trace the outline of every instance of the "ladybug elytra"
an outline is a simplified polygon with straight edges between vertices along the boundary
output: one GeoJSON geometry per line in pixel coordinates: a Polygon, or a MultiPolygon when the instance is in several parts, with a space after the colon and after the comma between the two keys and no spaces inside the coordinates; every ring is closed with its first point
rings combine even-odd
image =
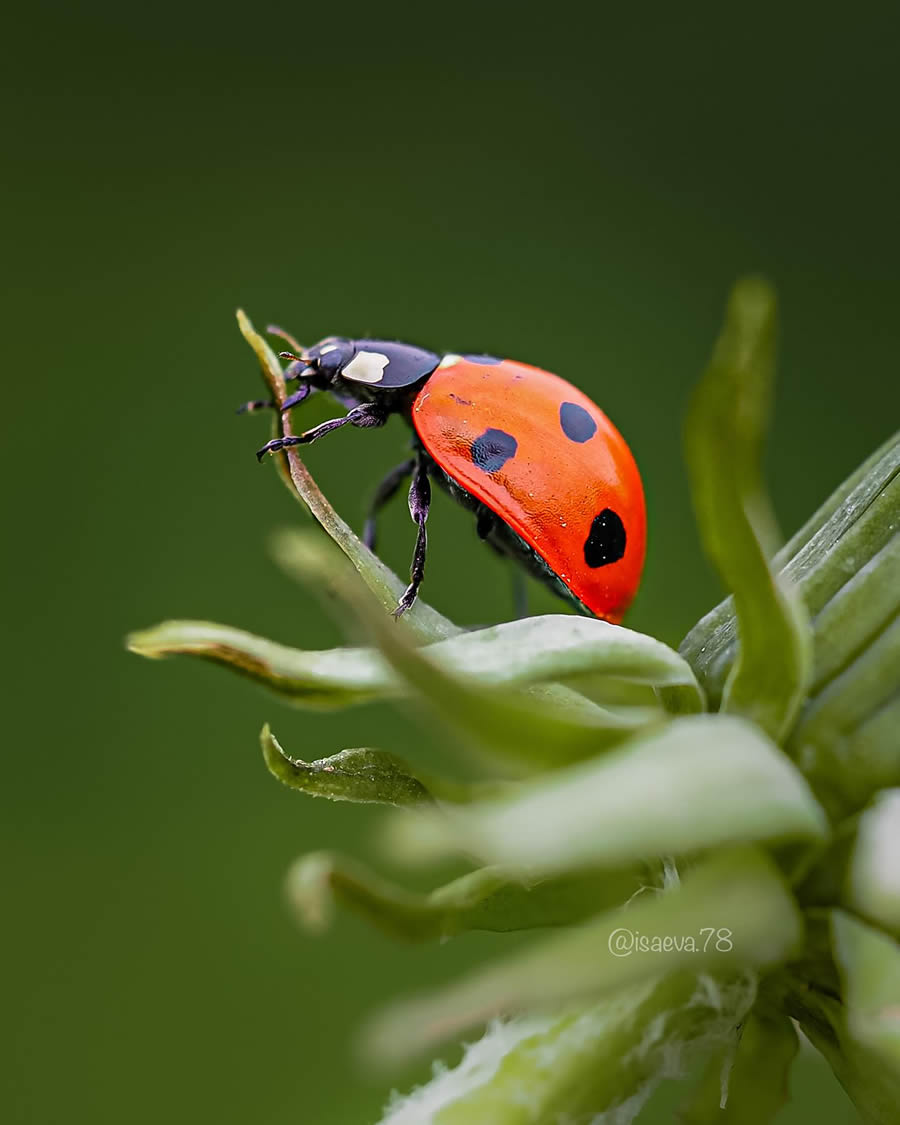
{"type": "MultiPolygon", "coordinates": [[[[394,613],[400,615],[414,603],[424,575],[431,478],[476,515],[478,536],[502,554],[514,559],[581,611],[617,623],[637,590],[645,554],[646,520],[641,477],[627,444],[603,412],[582,392],[558,376],[524,363],[477,354],[441,354],[394,341],[329,337],[309,348],[280,353],[291,362],[284,377],[299,380],[299,389],[284,399],[282,411],[300,404],[311,392],[328,390],[349,412],[302,433],[269,441],[256,456],[311,442],[346,424],[364,428],[382,426],[393,413],[403,416],[413,429],[413,456],[390,472],[375,492],[363,538],[374,549],[376,513],[410,476],[409,509],[418,531],[409,584],[394,613]]],[[[274,404],[255,401],[240,409],[249,410],[274,404]]]]}

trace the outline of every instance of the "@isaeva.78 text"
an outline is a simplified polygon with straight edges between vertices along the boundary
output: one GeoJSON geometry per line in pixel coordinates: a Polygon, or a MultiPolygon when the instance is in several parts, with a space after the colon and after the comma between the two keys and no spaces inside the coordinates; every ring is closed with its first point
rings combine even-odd
{"type": "Polygon", "coordinates": [[[648,934],[625,927],[619,927],[610,934],[608,941],[609,952],[614,956],[626,957],[636,953],[668,953],[673,952],[702,953],[715,952],[726,953],[732,951],[734,943],[732,930],[725,927],[702,927],[694,934],[648,934]]]}

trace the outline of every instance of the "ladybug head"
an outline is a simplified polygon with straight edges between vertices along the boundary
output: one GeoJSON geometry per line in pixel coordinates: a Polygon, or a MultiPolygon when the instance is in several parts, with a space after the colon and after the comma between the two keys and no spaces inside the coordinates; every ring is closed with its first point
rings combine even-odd
{"type": "Polygon", "coordinates": [[[344,368],[354,356],[356,350],[353,341],[340,337],[328,337],[305,351],[302,358],[319,375],[323,377],[326,382],[331,382],[340,375],[344,368]]]}

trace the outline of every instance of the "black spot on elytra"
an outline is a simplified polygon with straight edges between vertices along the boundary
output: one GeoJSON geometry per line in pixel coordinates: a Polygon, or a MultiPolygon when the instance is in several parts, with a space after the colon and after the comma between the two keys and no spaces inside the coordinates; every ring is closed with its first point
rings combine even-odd
{"type": "Polygon", "coordinates": [[[565,435],[574,442],[583,443],[589,440],[597,431],[597,424],[585,408],[572,402],[563,402],[560,407],[559,413],[561,427],[565,435]]]}
{"type": "Polygon", "coordinates": [[[592,568],[598,568],[616,562],[624,556],[626,544],[626,532],[621,519],[617,513],[610,508],[606,508],[597,515],[592,522],[590,531],[584,545],[584,555],[587,565],[592,568]]]}
{"type": "Polygon", "coordinates": [[[470,400],[461,397],[451,392],[448,396],[460,405],[467,406],[472,406],[473,402],[470,400]]]}
{"type": "Polygon", "coordinates": [[[478,467],[487,472],[493,472],[498,470],[517,452],[517,441],[513,436],[499,429],[489,428],[472,442],[471,451],[472,462],[478,467]]]}
{"type": "Polygon", "coordinates": [[[475,354],[465,354],[462,358],[474,364],[483,365],[498,365],[504,362],[500,359],[489,355],[475,354]]]}

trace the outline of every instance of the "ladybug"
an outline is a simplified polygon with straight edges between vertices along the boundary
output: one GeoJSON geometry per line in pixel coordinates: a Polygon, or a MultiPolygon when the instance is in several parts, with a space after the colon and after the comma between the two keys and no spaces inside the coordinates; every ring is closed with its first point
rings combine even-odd
{"type": "MultiPolygon", "coordinates": [[[[326,421],[299,435],[276,438],[258,450],[258,459],[288,447],[307,444],[346,424],[363,428],[383,426],[392,414],[400,414],[412,427],[414,455],[389,473],[375,491],[362,538],[374,550],[376,514],[410,476],[409,510],[418,530],[409,584],[394,612],[398,617],[414,604],[424,574],[431,479],[476,516],[478,536],[502,554],[513,558],[581,612],[618,623],[637,589],[645,555],[646,517],[641,479],[630,449],[607,417],[585,394],[559,376],[520,362],[479,354],[441,354],[397,341],[327,337],[309,349],[301,349],[285,332],[272,328],[297,348],[280,354],[291,361],[284,377],[299,380],[299,389],[286,398],[280,409],[287,411],[316,391],[327,390],[349,409],[344,416],[326,421]]],[[[255,401],[239,409],[250,410],[275,404],[255,401]]]]}

